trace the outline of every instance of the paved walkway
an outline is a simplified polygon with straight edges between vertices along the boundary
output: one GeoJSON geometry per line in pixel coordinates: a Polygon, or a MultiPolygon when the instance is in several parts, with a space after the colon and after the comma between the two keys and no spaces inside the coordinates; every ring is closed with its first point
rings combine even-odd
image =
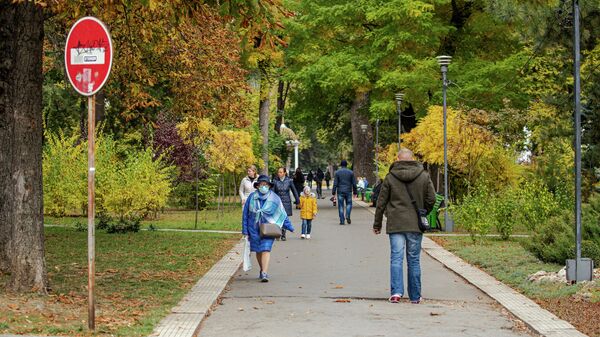
{"type": "MultiPolygon", "coordinates": [[[[303,336],[398,336],[402,335],[421,336],[528,336],[520,329],[515,329],[515,323],[495,301],[425,254],[422,254],[424,304],[412,305],[405,300],[399,304],[388,304],[389,288],[389,243],[386,235],[374,236],[371,231],[373,215],[365,208],[355,206],[352,215],[352,225],[338,226],[337,211],[327,199],[319,201],[320,213],[314,222],[312,240],[299,240],[299,233],[289,234],[288,242],[275,242],[270,269],[271,283],[259,283],[257,264],[253,260],[254,268],[248,273],[238,271],[219,305],[203,323],[198,336],[303,336]]],[[[300,223],[297,210],[291,221],[300,232],[300,223]]]]}

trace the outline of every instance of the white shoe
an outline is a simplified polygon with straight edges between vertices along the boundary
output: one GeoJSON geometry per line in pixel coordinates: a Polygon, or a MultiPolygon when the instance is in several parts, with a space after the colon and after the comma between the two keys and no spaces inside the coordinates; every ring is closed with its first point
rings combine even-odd
{"type": "Polygon", "coordinates": [[[311,238],[310,234],[307,234],[306,237],[306,239],[310,239],[311,238]]]}
{"type": "Polygon", "coordinates": [[[305,234],[301,234],[301,239],[305,239],[306,237],[306,235],[305,234]]]}

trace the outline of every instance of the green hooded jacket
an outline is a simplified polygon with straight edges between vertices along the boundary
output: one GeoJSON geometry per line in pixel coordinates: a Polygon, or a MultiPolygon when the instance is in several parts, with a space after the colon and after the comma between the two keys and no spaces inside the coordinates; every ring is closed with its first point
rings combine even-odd
{"type": "Polygon", "coordinates": [[[378,198],[373,229],[377,230],[381,230],[382,226],[383,214],[387,216],[386,233],[388,234],[408,232],[416,232],[420,233],[417,215],[404,183],[406,183],[412,194],[417,204],[418,208],[425,209],[429,212],[433,208],[435,201],[435,191],[432,182],[428,173],[421,164],[415,161],[397,161],[390,167],[390,172],[385,178],[378,198]]]}

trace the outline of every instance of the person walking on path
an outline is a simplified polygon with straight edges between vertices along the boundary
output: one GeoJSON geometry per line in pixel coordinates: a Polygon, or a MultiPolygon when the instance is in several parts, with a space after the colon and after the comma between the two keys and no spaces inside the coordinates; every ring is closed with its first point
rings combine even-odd
{"type": "Polygon", "coordinates": [[[254,183],[257,178],[257,169],[255,165],[251,165],[247,170],[247,176],[242,179],[240,184],[239,191],[242,206],[244,205],[248,197],[252,193],[256,190],[254,187],[254,183]]]}
{"type": "Polygon", "coordinates": [[[352,196],[357,196],[357,182],[353,172],[347,168],[347,160],[342,160],[340,164],[341,168],[335,172],[333,188],[332,193],[334,197],[337,196],[337,203],[340,221],[340,225],[344,225],[344,221],[346,220],[348,224],[351,224],[352,196]]]}
{"type": "Polygon", "coordinates": [[[302,171],[300,167],[298,167],[295,172],[293,176],[293,182],[296,189],[296,191],[302,191],[304,187],[305,179],[302,171]]]}
{"type": "Polygon", "coordinates": [[[302,230],[301,239],[311,239],[312,220],[316,217],[318,210],[316,197],[311,192],[310,187],[306,186],[303,191],[303,193],[300,198],[300,210],[301,208],[300,216],[302,220],[302,230]]]}
{"type": "Polygon", "coordinates": [[[285,230],[295,231],[289,219],[279,196],[271,190],[272,185],[267,175],[260,175],[254,185],[257,190],[248,197],[243,209],[242,226],[242,234],[248,237],[250,244],[250,250],[256,253],[257,260],[260,267],[259,279],[263,282],[268,282],[269,278],[268,273],[270,257],[274,239],[269,237],[261,237],[259,226],[262,223],[273,223],[285,230]]]}
{"type": "Polygon", "coordinates": [[[308,174],[307,175],[306,179],[308,186],[312,188],[312,183],[314,179],[314,175],[312,170],[309,170],[308,174]]]}
{"type": "Polygon", "coordinates": [[[325,177],[324,177],[326,184],[326,188],[329,189],[330,189],[331,174],[328,169],[326,173],[325,172],[325,177]]]}
{"type": "MultiPolygon", "coordinates": [[[[285,167],[280,167],[277,172],[277,178],[273,180],[273,185],[272,189],[279,197],[286,211],[288,217],[292,216],[292,206],[291,202],[290,191],[293,195],[295,200],[295,204],[299,206],[299,196],[297,191],[294,185],[292,180],[287,176],[287,171],[285,167]]],[[[281,240],[286,242],[286,229],[282,227],[282,233],[281,240]]]]}
{"type": "Polygon", "coordinates": [[[319,199],[323,198],[322,195],[322,183],[324,179],[325,176],[323,172],[319,167],[315,175],[316,187],[317,196],[319,199]]]}
{"type": "Polygon", "coordinates": [[[391,251],[390,263],[391,285],[391,296],[388,301],[397,304],[404,293],[403,266],[404,252],[406,250],[408,278],[408,295],[411,303],[418,304],[421,300],[421,275],[420,258],[421,244],[423,235],[419,228],[417,214],[413,199],[418,209],[425,209],[429,212],[433,208],[435,201],[435,191],[430,177],[421,164],[414,160],[413,153],[407,149],[401,149],[398,154],[398,161],[391,165],[390,171],[383,181],[377,201],[373,230],[376,235],[381,233],[383,215],[387,215],[386,232],[389,236],[391,251]]]}
{"type": "Polygon", "coordinates": [[[360,177],[358,178],[357,187],[357,191],[361,198],[361,200],[364,200],[364,192],[365,190],[364,181],[362,177],[360,177]]]}

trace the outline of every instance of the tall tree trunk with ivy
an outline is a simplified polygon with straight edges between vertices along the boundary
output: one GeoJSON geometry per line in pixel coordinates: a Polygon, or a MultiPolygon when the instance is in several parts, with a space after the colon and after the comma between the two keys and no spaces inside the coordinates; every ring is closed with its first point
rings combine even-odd
{"type": "Polygon", "coordinates": [[[42,181],[42,85],[43,81],[42,68],[43,28],[44,20],[42,8],[31,1],[16,2],[0,1],[0,266],[11,273],[8,289],[19,292],[26,291],[46,292],[48,286],[44,253],[43,204],[42,181]]]}
{"type": "Polygon", "coordinates": [[[369,122],[368,114],[369,100],[370,92],[357,92],[354,100],[350,109],[353,147],[353,170],[356,177],[366,177],[370,184],[374,184],[375,180],[374,169],[374,153],[373,130],[369,122]],[[365,126],[364,131],[362,126],[365,126]]]}

